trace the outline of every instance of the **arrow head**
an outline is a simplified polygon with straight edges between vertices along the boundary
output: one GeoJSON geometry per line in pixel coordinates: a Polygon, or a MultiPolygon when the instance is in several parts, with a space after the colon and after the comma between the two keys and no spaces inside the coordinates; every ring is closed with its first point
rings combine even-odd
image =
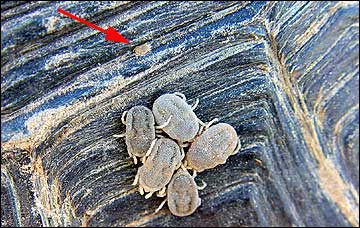
{"type": "Polygon", "coordinates": [[[130,42],[125,38],[113,28],[110,25],[107,30],[105,32],[105,40],[115,42],[121,42],[126,44],[130,42]]]}

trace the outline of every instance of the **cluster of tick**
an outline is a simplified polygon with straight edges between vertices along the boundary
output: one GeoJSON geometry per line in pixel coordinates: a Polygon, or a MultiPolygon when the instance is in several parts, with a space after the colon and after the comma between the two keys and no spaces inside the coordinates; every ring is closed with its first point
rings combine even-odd
{"type": "Polygon", "coordinates": [[[184,94],[176,92],[171,94],[165,94],[156,99],[151,110],[144,106],[134,106],[129,110],[124,112],[121,119],[122,123],[126,125],[126,133],[119,135],[115,135],[115,137],[125,137],[125,140],[129,156],[133,158],[135,164],[139,163],[137,158],[140,158],[142,164],[139,168],[134,181],[132,185],[139,185],[139,191],[141,195],[146,194],[144,198],[150,198],[155,192],[158,197],[165,197],[165,199],[156,211],[157,213],[166,202],[172,214],[179,216],[186,216],[191,214],[201,205],[201,199],[199,198],[198,191],[206,186],[205,182],[202,187],[197,186],[194,179],[197,173],[214,167],[220,164],[224,164],[229,156],[237,153],[240,148],[240,143],[235,130],[231,125],[224,123],[213,124],[219,120],[215,119],[205,124],[195,115],[194,110],[198,103],[198,99],[192,107],[186,102],[186,98],[184,94]],[[187,170],[192,170],[192,176],[187,170]]]}

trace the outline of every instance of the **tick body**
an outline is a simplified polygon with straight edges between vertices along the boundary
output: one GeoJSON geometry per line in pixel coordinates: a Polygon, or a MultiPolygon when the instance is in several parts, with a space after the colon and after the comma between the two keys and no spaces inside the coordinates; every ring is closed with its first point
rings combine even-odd
{"type": "Polygon", "coordinates": [[[151,50],[151,46],[147,44],[141,44],[143,45],[136,46],[134,49],[134,51],[135,55],[140,56],[142,56],[149,52],[151,50]]]}
{"type": "Polygon", "coordinates": [[[180,168],[175,174],[172,178],[168,186],[167,193],[167,200],[169,209],[171,213],[177,216],[187,216],[191,214],[199,207],[201,203],[201,199],[199,198],[198,191],[198,187],[195,182],[193,177],[190,175],[186,169],[180,168]]]}
{"type": "Polygon", "coordinates": [[[240,148],[240,142],[238,138],[235,129],[231,125],[224,123],[220,123],[210,127],[206,130],[199,136],[195,139],[186,155],[185,163],[187,167],[196,171],[200,172],[204,170],[213,168],[220,164],[224,164],[229,156],[237,153],[240,148]]]}
{"type": "Polygon", "coordinates": [[[129,153],[130,157],[133,157],[135,165],[137,162],[136,157],[143,157],[149,149],[152,141],[155,139],[155,120],[152,112],[149,108],[142,106],[134,106],[128,111],[123,113],[122,121],[126,126],[126,131],[124,135],[128,153],[129,153]]]}
{"type": "Polygon", "coordinates": [[[184,154],[182,150],[177,143],[170,139],[166,138],[161,138],[155,140],[150,148],[147,155],[143,159],[143,164],[138,170],[138,172],[135,178],[134,185],[139,181],[139,190],[142,195],[145,191],[150,193],[146,195],[146,198],[149,198],[154,192],[158,192],[159,196],[165,196],[166,185],[169,183],[176,169],[180,167],[182,159],[184,158],[184,154]]]}
{"type": "Polygon", "coordinates": [[[199,130],[199,123],[202,123],[197,117],[193,111],[194,107],[193,107],[186,103],[186,99],[184,95],[180,93],[175,93],[171,94],[165,94],[156,99],[153,105],[153,109],[152,110],[157,124],[161,126],[163,131],[168,134],[171,138],[180,142],[184,142],[191,141],[197,134],[199,130]]]}

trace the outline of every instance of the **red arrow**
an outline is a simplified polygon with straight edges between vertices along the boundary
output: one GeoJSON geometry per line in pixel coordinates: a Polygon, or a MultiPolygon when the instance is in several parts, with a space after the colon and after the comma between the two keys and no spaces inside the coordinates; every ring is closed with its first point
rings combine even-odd
{"type": "Polygon", "coordinates": [[[125,38],[113,28],[110,25],[106,30],[87,21],[78,17],[63,10],[59,8],[58,7],[57,11],[62,14],[88,26],[101,32],[105,34],[105,40],[116,42],[129,43],[129,41],[125,38]]]}

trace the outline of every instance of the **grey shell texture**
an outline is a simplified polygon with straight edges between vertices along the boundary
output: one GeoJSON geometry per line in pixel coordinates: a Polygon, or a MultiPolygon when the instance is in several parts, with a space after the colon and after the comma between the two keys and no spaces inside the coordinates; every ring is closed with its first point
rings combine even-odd
{"type": "Polygon", "coordinates": [[[153,113],[156,121],[158,125],[162,125],[172,116],[170,123],[165,127],[163,129],[170,137],[181,142],[189,141],[195,137],[199,129],[199,124],[198,119],[191,107],[187,102],[176,95],[172,94],[165,94],[156,99],[153,105],[153,113]]]}
{"type": "Polygon", "coordinates": [[[170,182],[168,186],[167,192],[167,196],[168,206],[171,213],[177,216],[187,216],[193,213],[196,209],[202,203],[198,195],[198,191],[197,186],[192,176],[186,171],[180,168],[173,177],[170,182]]]}
{"type": "Polygon", "coordinates": [[[146,107],[142,106],[133,106],[128,112],[126,118],[126,138],[125,140],[127,147],[128,152],[134,155],[141,157],[145,155],[149,148],[152,142],[155,138],[155,122],[154,117],[151,110],[146,107]]]}
{"type": "Polygon", "coordinates": [[[147,192],[153,191],[154,192],[159,190],[164,187],[170,182],[171,178],[177,167],[177,166],[182,160],[180,148],[177,143],[170,139],[166,138],[159,138],[156,142],[149,156],[146,161],[139,169],[139,183],[144,189],[147,192]]]}
{"type": "Polygon", "coordinates": [[[199,172],[204,170],[213,168],[220,164],[224,164],[226,160],[234,151],[237,145],[238,141],[237,134],[235,130],[231,125],[224,123],[220,123],[210,127],[203,133],[198,137],[190,147],[188,152],[186,155],[186,159],[190,167],[199,172]]]}

